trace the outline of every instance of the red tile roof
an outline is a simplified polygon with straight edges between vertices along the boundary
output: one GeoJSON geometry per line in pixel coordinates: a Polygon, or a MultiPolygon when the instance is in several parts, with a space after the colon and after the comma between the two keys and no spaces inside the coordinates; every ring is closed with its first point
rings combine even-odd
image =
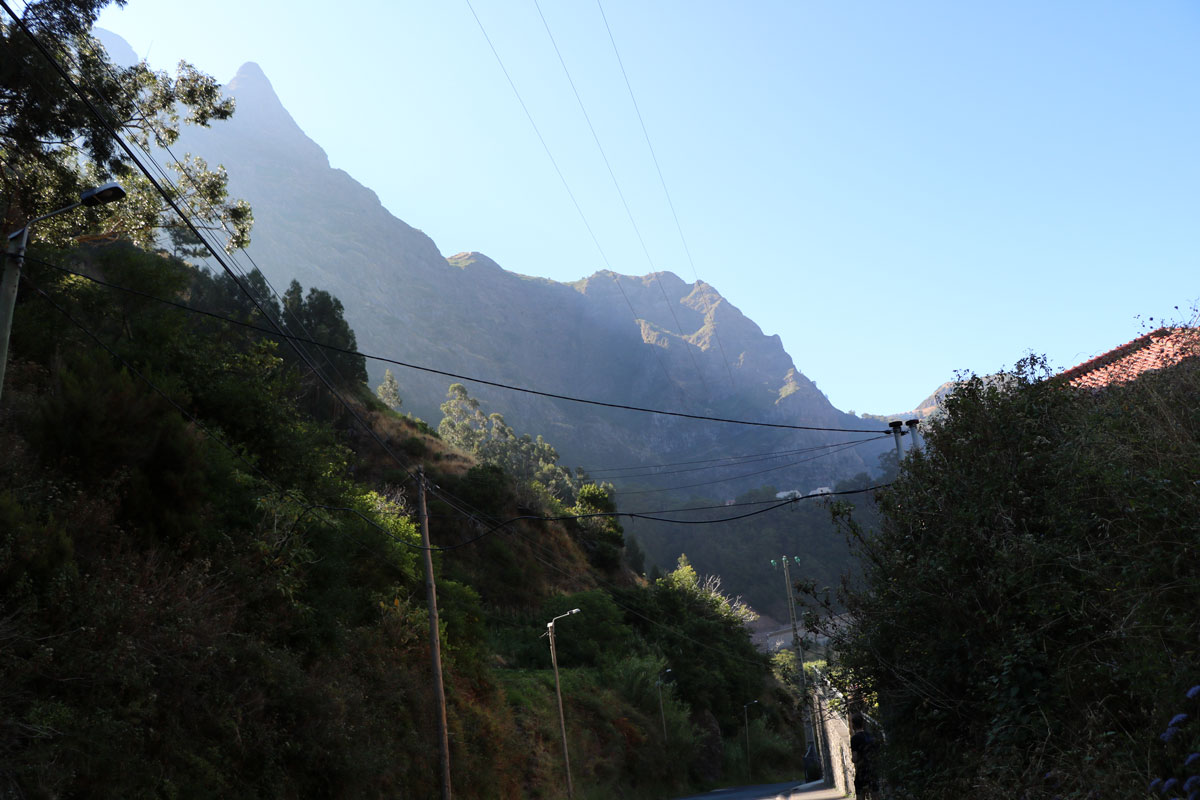
{"type": "Polygon", "coordinates": [[[1087,388],[1100,388],[1133,380],[1146,372],[1171,366],[1189,357],[1200,355],[1200,328],[1180,327],[1164,327],[1151,332],[1063,372],[1056,377],[1074,387],[1087,388]]]}

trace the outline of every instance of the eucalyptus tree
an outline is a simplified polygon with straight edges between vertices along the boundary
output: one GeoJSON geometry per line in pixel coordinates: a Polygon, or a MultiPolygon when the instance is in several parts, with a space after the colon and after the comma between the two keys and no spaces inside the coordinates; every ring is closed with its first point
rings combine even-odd
{"type": "MultiPolygon", "coordinates": [[[[124,0],[32,0],[18,13],[6,2],[0,22],[0,146],[0,234],[21,229],[29,218],[75,201],[83,188],[118,179],[130,194],[123,203],[89,209],[48,221],[37,228],[41,239],[61,244],[82,235],[94,238],[127,238],[143,246],[152,246],[173,229],[192,235],[152,184],[137,168],[130,151],[144,164],[152,153],[176,142],[183,124],[205,125],[232,116],[234,100],[224,97],[216,80],[181,61],[174,74],[151,69],[145,61],[128,67],[117,66],[90,32],[100,12],[108,5],[124,6],[124,0]],[[129,145],[130,152],[123,148],[116,135],[129,145]]],[[[190,207],[198,226],[212,230],[227,250],[247,244],[253,219],[249,204],[228,198],[226,170],[189,156],[171,166],[177,174],[171,182],[159,181],[170,197],[190,207]]]]}

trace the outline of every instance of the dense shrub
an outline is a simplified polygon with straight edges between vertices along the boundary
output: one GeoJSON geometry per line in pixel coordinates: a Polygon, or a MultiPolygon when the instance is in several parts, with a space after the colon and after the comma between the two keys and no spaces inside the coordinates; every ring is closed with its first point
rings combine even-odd
{"type": "Polygon", "coordinates": [[[898,798],[1130,797],[1142,794],[1153,773],[1170,767],[1158,735],[1199,673],[1200,583],[1194,556],[1200,544],[1200,414],[1200,369],[1195,361],[1100,392],[1074,390],[1048,377],[1038,359],[1027,359],[1010,376],[962,381],[927,434],[927,449],[907,457],[896,483],[878,498],[884,522],[874,533],[848,523],[862,560],[862,577],[843,596],[853,624],[837,634],[844,687],[866,702],[875,696],[888,738],[888,773],[898,798]]]}

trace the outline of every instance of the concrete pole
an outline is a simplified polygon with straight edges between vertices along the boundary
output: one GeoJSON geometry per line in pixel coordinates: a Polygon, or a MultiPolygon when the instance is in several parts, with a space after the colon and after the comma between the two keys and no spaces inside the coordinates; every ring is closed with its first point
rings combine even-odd
{"type": "Polygon", "coordinates": [[[26,221],[23,228],[9,235],[4,260],[3,276],[0,280],[0,392],[3,387],[11,327],[20,274],[22,268],[30,230],[34,224],[83,206],[91,207],[118,201],[125,197],[126,192],[118,183],[110,182],[80,193],[80,201],[26,221]]]}
{"type": "Polygon", "coordinates": [[[557,661],[556,657],[555,636],[555,625],[553,619],[547,626],[555,680],[555,684],[558,706],[567,782],[567,796],[569,800],[573,797],[573,789],[569,758],[569,753],[565,725],[565,721],[557,661]]]}
{"type": "Polygon", "coordinates": [[[426,501],[426,488],[423,467],[418,467],[418,492],[422,537],[429,619],[431,658],[435,693],[438,707],[437,712],[438,729],[440,744],[440,757],[442,776],[442,800],[451,800],[451,783],[447,717],[440,651],[440,631],[432,557],[430,542],[426,501]]]}
{"type": "Polygon", "coordinates": [[[921,449],[921,440],[918,431],[918,427],[921,422],[917,419],[912,419],[905,421],[912,438],[910,444],[910,450],[916,450],[921,449]]]}
{"type": "Polygon", "coordinates": [[[788,607],[793,636],[793,646],[796,655],[800,682],[800,687],[802,702],[801,708],[802,720],[802,743],[806,750],[809,743],[808,723],[805,719],[808,705],[808,700],[804,662],[805,655],[802,641],[798,633],[798,627],[793,586],[790,579],[789,560],[785,554],[782,558],[785,580],[785,588],[788,599],[788,607]]]}
{"type": "Polygon", "coordinates": [[[2,392],[6,368],[11,328],[22,267],[28,239],[30,225],[28,223],[24,228],[10,236],[5,253],[3,275],[0,279],[0,392],[2,392]]]}
{"type": "Polygon", "coordinates": [[[903,421],[895,420],[889,423],[894,436],[895,445],[898,461],[898,465],[903,457],[903,453],[901,441],[903,421]]]}

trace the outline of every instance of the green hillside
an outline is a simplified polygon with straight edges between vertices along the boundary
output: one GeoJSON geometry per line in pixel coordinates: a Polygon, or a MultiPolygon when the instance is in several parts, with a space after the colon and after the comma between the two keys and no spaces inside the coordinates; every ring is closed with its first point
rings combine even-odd
{"type": "MultiPolygon", "coordinates": [[[[560,660],[574,780],[582,796],[662,797],[740,775],[743,703],[760,697],[766,706],[752,727],[756,775],[797,775],[794,700],[773,680],[768,662],[749,645],[744,609],[713,592],[687,564],[651,585],[622,566],[620,526],[603,519],[562,519],[611,503],[595,486],[556,496],[449,446],[422,422],[384,408],[356,378],[362,362],[319,363],[334,392],[286,345],[254,328],[265,324],[227,277],[217,277],[169,257],[117,244],[68,250],[36,249],[27,261],[0,424],[0,597],[5,645],[0,663],[6,710],[0,761],[6,785],[27,796],[183,797],[436,796],[438,755],[413,471],[421,465],[431,480],[430,526],[436,558],[454,786],[459,797],[551,797],[561,795],[563,772],[545,624],[573,607],[583,612],[559,623],[560,660]],[[672,668],[659,710],[657,679],[672,668]],[[157,300],[167,300],[228,319],[198,314],[157,300]],[[528,518],[494,530],[494,520],[528,518]]],[[[283,296],[298,318],[352,340],[333,297],[296,286],[283,296]]]]}

